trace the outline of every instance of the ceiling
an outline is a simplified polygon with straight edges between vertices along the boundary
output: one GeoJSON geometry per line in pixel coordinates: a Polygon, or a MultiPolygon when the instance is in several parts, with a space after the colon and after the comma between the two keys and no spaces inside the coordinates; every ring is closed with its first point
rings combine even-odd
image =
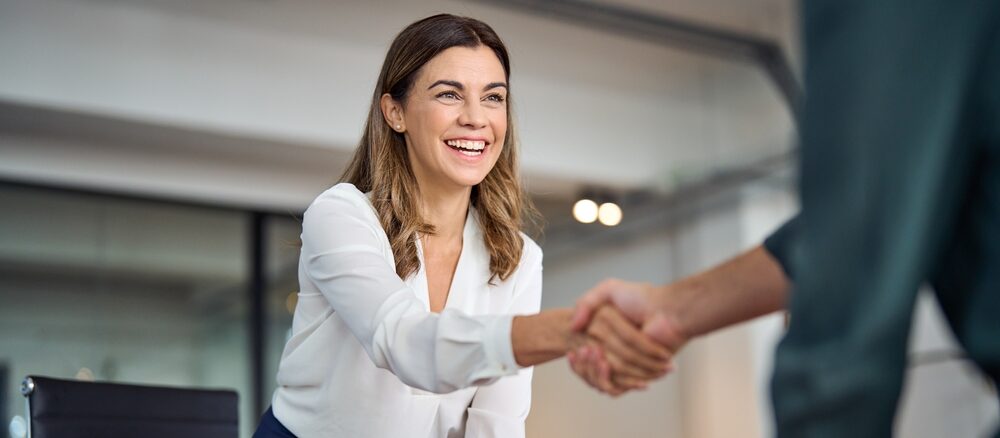
{"type": "MultiPolygon", "coordinates": [[[[512,87],[521,134],[526,182],[544,209],[562,209],[582,188],[597,187],[624,193],[652,191],[666,195],[710,176],[789,152],[794,122],[772,81],[759,66],[679,48],[489,2],[438,0],[416,2],[346,1],[149,0],[134,2],[107,0],[0,0],[0,56],[10,61],[0,67],[0,145],[0,178],[139,193],[280,210],[301,208],[338,174],[354,145],[367,107],[371,84],[391,35],[416,18],[443,11],[475,16],[489,22],[507,42],[513,57],[512,87]],[[254,175],[265,187],[241,188],[254,175]],[[79,159],[70,164],[58,158],[74,151],[79,159]]],[[[794,1],[685,1],[615,0],[607,4],[655,16],[667,16],[774,41],[794,53],[794,1]]]]}

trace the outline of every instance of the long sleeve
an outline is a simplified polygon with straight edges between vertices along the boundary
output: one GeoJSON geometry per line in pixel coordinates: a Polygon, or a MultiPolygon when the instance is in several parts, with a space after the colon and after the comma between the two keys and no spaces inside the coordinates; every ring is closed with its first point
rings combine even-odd
{"type": "Polygon", "coordinates": [[[437,393],[444,393],[471,386],[487,384],[518,370],[511,347],[510,334],[512,315],[478,315],[474,317],[450,309],[438,314],[430,313],[395,272],[387,240],[372,210],[353,186],[341,184],[335,187],[311,205],[304,215],[301,259],[307,275],[343,320],[376,366],[390,371],[409,386],[437,393]]]}
{"type": "MultiPolygon", "coordinates": [[[[516,438],[525,436],[525,422],[531,407],[531,381],[534,367],[521,369],[517,375],[503,378],[496,382],[479,388],[468,410],[468,419],[466,425],[466,438],[516,438]]],[[[542,253],[537,247],[526,248],[527,257],[521,262],[531,270],[524,282],[516,286],[517,293],[508,312],[514,314],[534,314],[540,310],[542,283],[542,253]]]]}

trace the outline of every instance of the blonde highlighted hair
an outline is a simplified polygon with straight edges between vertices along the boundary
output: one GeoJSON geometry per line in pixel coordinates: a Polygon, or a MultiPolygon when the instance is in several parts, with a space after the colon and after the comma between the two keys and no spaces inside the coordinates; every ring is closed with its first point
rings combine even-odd
{"type": "MultiPolygon", "coordinates": [[[[356,152],[340,180],[354,184],[362,192],[370,193],[381,224],[389,239],[395,260],[397,274],[404,279],[416,272],[419,266],[415,239],[420,234],[433,234],[436,230],[420,216],[419,190],[409,162],[403,135],[391,129],[382,116],[380,101],[383,94],[388,93],[398,102],[404,103],[420,68],[440,52],[455,46],[474,48],[485,45],[496,54],[502,65],[508,82],[510,74],[509,56],[505,46],[492,28],[478,20],[446,14],[439,14],[415,22],[399,33],[390,46],[377,81],[364,131],[356,152]]],[[[519,177],[516,133],[508,93],[507,106],[507,129],[501,154],[494,167],[481,182],[472,188],[471,203],[476,208],[486,247],[490,255],[491,282],[496,279],[505,280],[517,269],[524,243],[519,232],[525,219],[536,220],[537,213],[523,189],[519,177]]]]}

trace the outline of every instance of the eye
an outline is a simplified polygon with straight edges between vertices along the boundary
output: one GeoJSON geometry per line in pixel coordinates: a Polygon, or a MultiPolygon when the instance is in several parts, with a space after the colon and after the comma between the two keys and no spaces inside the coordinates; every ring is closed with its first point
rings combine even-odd
{"type": "Polygon", "coordinates": [[[497,94],[492,94],[486,97],[486,99],[497,103],[502,103],[505,101],[505,97],[503,95],[497,94]]]}
{"type": "Polygon", "coordinates": [[[449,100],[458,100],[459,98],[458,94],[453,91],[445,91],[436,95],[437,98],[449,100]]]}

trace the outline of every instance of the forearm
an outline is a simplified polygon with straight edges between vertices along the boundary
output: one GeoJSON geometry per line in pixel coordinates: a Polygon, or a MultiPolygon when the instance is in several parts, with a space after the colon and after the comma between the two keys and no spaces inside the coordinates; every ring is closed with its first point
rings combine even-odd
{"type": "Polygon", "coordinates": [[[731,325],[749,320],[784,308],[791,284],[779,264],[763,246],[758,246],[714,268],[660,288],[657,307],[677,317],[678,322],[685,335],[691,338],[731,325]]]}
{"type": "Polygon", "coordinates": [[[531,366],[543,363],[561,357],[572,348],[573,340],[581,336],[571,330],[572,309],[552,309],[533,315],[515,316],[512,322],[511,331],[511,341],[516,362],[521,366],[531,366]]]}

